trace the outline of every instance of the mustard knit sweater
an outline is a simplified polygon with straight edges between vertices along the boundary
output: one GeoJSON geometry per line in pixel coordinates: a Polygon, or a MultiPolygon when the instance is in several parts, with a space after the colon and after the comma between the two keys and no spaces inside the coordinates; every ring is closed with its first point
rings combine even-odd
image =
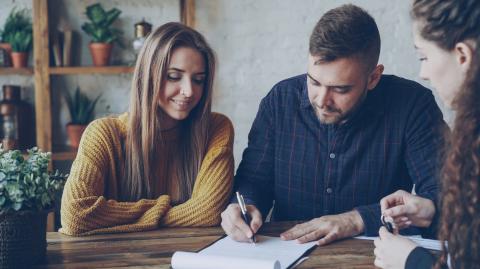
{"type": "Polygon", "coordinates": [[[128,116],[125,112],[122,116],[99,119],[91,123],[83,134],[77,156],[72,166],[71,171],[63,192],[61,207],[61,217],[62,227],[59,231],[68,235],[88,235],[102,233],[131,232],[156,229],[160,226],[186,226],[197,227],[218,225],[221,219],[220,214],[228,202],[232,191],[234,162],[233,157],[233,146],[234,132],[232,124],[228,118],[220,114],[212,113],[210,125],[210,136],[208,148],[196,179],[190,199],[181,204],[171,206],[170,195],[161,195],[155,200],[144,199],[134,202],[118,202],[120,181],[119,177],[124,158],[121,147],[121,143],[126,137],[128,116]]]}

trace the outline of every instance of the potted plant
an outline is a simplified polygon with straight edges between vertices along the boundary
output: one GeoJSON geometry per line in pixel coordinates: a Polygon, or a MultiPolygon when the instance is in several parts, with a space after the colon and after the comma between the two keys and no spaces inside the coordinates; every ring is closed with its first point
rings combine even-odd
{"type": "MultiPolygon", "coordinates": [[[[3,28],[0,32],[0,38],[2,43],[0,43],[0,47],[6,50],[9,56],[9,62],[12,62],[12,39],[20,32],[27,32],[20,35],[26,36],[29,32],[31,37],[32,34],[32,24],[30,15],[28,9],[23,9],[17,10],[15,7],[10,13],[6,20],[5,24],[3,28]]],[[[27,46],[29,50],[31,46],[31,38],[30,39],[30,45],[27,46]]],[[[16,37],[17,44],[20,40],[16,37]]],[[[26,47],[21,45],[19,46],[26,47]]]]}
{"type": "Polygon", "coordinates": [[[112,24],[117,20],[121,12],[118,8],[114,8],[108,11],[104,10],[101,4],[97,3],[89,6],[86,9],[86,14],[90,22],[87,22],[82,25],[82,30],[86,32],[92,39],[89,47],[93,60],[94,66],[103,66],[108,65],[110,58],[113,42],[119,43],[119,39],[122,33],[119,29],[112,28],[112,24]]]}
{"type": "Polygon", "coordinates": [[[80,141],[82,135],[87,125],[93,118],[93,112],[97,102],[101,95],[98,96],[93,100],[80,91],[78,86],[73,96],[67,92],[65,97],[70,114],[71,118],[71,122],[67,123],[67,134],[69,138],[71,146],[74,148],[78,148],[80,141]]]}
{"type": "Polygon", "coordinates": [[[0,144],[0,254],[0,268],[29,268],[33,265],[43,261],[46,253],[46,222],[48,212],[53,209],[56,195],[63,187],[66,177],[57,172],[50,174],[47,169],[52,155],[34,148],[29,150],[26,159],[19,150],[6,151],[0,144]]]}
{"type": "Polygon", "coordinates": [[[18,31],[13,34],[10,39],[10,43],[12,47],[12,59],[13,67],[16,68],[26,67],[28,62],[28,53],[31,48],[32,44],[33,34],[31,28],[30,30],[18,31]]]}

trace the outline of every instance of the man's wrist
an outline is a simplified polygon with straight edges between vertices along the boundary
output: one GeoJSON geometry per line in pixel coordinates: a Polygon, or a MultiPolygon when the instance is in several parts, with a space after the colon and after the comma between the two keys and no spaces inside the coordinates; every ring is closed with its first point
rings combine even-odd
{"type": "Polygon", "coordinates": [[[427,222],[426,227],[428,227],[431,225],[436,213],[437,209],[435,204],[432,200],[428,199],[427,199],[425,207],[424,207],[427,212],[426,213],[427,217],[426,217],[428,224],[427,222]]]}
{"type": "Polygon", "coordinates": [[[365,226],[362,218],[360,214],[357,210],[353,210],[351,211],[346,213],[350,222],[353,226],[353,230],[354,234],[352,235],[357,235],[363,233],[365,229],[365,226]]]}

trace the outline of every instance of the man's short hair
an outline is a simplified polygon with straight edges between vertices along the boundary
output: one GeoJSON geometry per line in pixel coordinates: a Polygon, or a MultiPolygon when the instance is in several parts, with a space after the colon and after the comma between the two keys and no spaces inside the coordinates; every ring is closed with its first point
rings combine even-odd
{"type": "Polygon", "coordinates": [[[358,57],[365,63],[369,70],[372,69],[377,65],[380,52],[380,35],[375,20],[363,9],[352,4],[348,4],[328,11],[323,15],[314,28],[310,38],[309,49],[311,55],[319,57],[321,62],[330,62],[339,58],[358,57]]]}

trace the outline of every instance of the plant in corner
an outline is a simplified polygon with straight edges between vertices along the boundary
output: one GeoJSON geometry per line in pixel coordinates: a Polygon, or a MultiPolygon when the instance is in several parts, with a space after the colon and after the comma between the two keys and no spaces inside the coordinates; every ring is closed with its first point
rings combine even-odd
{"type": "Polygon", "coordinates": [[[67,123],[67,132],[70,142],[71,146],[74,148],[78,148],[80,141],[82,135],[85,129],[88,124],[93,118],[93,112],[96,105],[101,95],[92,100],[88,96],[81,92],[77,86],[76,92],[72,95],[67,92],[65,95],[65,99],[70,113],[71,118],[71,122],[67,123]]]}
{"type": "Polygon", "coordinates": [[[19,150],[4,150],[0,143],[0,268],[29,268],[34,264],[42,262],[46,253],[46,222],[48,212],[53,209],[56,195],[63,187],[67,175],[62,175],[57,172],[49,174],[48,167],[51,156],[50,152],[43,152],[35,148],[29,150],[26,159],[19,150]]]}
{"type": "Polygon", "coordinates": [[[119,43],[119,39],[123,33],[119,29],[113,28],[112,25],[117,19],[121,13],[120,9],[114,8],[108,11],[104,10],[101,4],[97,3],[86,7],[86,14],[90,22],[87,22],[82,25],[82,30],[91,36],[92,40],[89,46],[93,60],[94,66],[103,66],[108,65],[113,44],[111,43],[115,42],[119,43]]]}
{"type": "Polygon", "coordinates": [[[23,9],[17,10],[15,7],[10,13],[6,20],[5,24],[0,36],[2,43],[1,47],[5,49],[9,52],[13,51],[11,55],[13,66],[17,68],[26,66],[28,59],[28,53],[32,46],[33,35],[31,18],[29,9],[23,9]]]}

